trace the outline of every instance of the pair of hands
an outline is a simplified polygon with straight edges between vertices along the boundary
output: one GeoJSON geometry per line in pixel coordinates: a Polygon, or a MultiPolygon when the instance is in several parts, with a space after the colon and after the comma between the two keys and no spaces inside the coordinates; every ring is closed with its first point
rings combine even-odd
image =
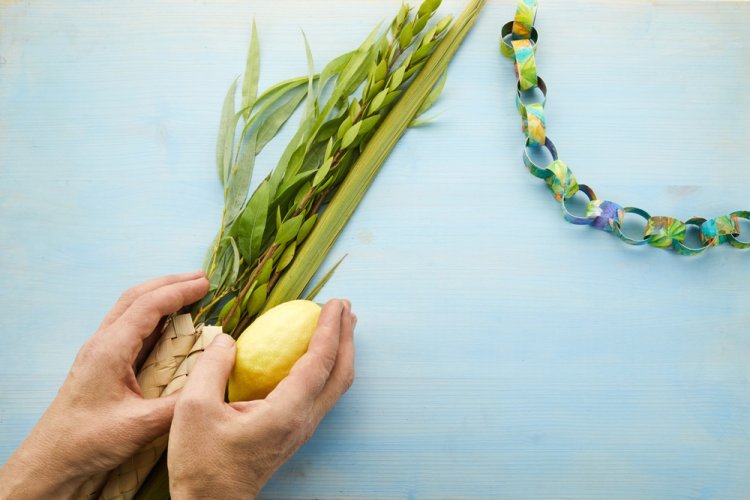
{"type": "Polygon", "coordinates": [[[37,425],[0,471],[0,499],[70,497],[88,477],[112,469],[159,436],[170,432],[168,460],[172,498],[235,498],[256,495],[274,472],[310,437],[321,420],[353,382],[354,367],[353,331],[356,321],[348,301],[332,300],[325,305],[306,354],[296,363],[291,372],[265,400],[225,404],[224,390],[235,359],[234,341],[227,335],[218,336],[202,355],[183,389],[167,398],[143,400],[133,367],[145,343],[163,317],[201,299],[208,292],[208,282],[202,272],[163,277],[134,287],[123,294],[92,337],[82,346],[60,391],[37,425]]]}

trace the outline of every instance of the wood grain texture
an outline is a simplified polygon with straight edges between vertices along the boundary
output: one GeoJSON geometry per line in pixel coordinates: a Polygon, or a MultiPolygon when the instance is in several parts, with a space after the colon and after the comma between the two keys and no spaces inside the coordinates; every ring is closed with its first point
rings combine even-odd
{"type": "MultiPolygon", "coordinates": [[[[350,297],[358,314],[357,381],[309,443],[275,476],[263,496],[274,498],[750,498],[750,313],[747,308],[750,253],[722,247],[694,260],[653,249],[627,247],[609,235],[564,223],[545,186],[526,172],[520,161],[522,138],[513,102],[514,79],[511,64],[497,53],[498,30],[515,12],[513,1],[490,2],[453,62],[436,123],[405,134],[325,264],[350,254],[322,295],[350,297]]],[[[0,357],[0,464],[18,446],[55,394],[77,350],[124,287],[156,275],[198,268],[220,216],[221,195],[214,168],[214,142],[223,93],[243,67],[253,15],[257,19],[262,47],[261,87],[306,72],[301,27],[313,46],[317,66],[360,41],[377,21],[391,16],[401,2],[344,0],[101,2],[32,0],[0,3],[0,313],[4,321],[0,357]]],[[[750,2],[542,0],[537,25],[540,31],[539,71],[549,86],[548,130],[563,158],[599,196],[660,214],[710,217],[749,207],[750,173],[747,164],[750,98],[744,88],[750,79],[750,2]]],[[[268,169],[282,147],[269,147],[256,168],[268,169]]],[[[463,3],[448,0],[442,10],[458,13],[463,3]]]]}

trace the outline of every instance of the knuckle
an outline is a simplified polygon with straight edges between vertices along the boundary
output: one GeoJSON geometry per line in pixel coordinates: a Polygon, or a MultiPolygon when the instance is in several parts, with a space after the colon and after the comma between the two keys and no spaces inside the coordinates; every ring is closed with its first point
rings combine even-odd
{"type": "Polygon", "coordinates": [[[101,339],[98,335],[96,335],[85,342],[79,351],[76,359],[76,363],[85,366],[90,366],[98,363],[103,359],[107,359],[109,356],[110,350],[105,347],[101,339]]]}
{"type": "Polygon", "coordinates": [[[295,412],[291,414],[282,414],[276,415],[273,421],[273,431],[275,435],[283,441],[289,441],[296,435],[297,435],[304,426],[306,418],[303,414],[295,412]]]}
{"type": "Polygon", "coordinates": [[[337,352],[333,350],[326,350],[320,353],[320,359],[322,364],[324,368],[327,367],[332,367],[335,363],[337,356],[337,352]]]}
{"type": "Polygon", "coordinates": [[[189,415],[203,413],[207,405],[205,400],[198,395],[188,392],[181,395],[175,406],[175,413],[183,413],[189,415]]]}
{"type": "Polygon", "coordinates": [[[154,291],[150,291],[136,298],[133,303],[133,307],[139,310],[144,310],[142,311],[153,309],[155,300],[157,296],[154,291]]]}
{"type": "Polygon", "coordinates": [[[344,392],[348,391],[352,386],[354,384],[355,378],[355,373],[353,368],[348,370],[347,371],[344,377],[343,386],[344,392]]]}
{"type": "Polygon", "coordinates": [[[140,286],[134,286],[125,290],[120,296],[118,302],[130,303],[136,300],[140,295],[140,286]]]}

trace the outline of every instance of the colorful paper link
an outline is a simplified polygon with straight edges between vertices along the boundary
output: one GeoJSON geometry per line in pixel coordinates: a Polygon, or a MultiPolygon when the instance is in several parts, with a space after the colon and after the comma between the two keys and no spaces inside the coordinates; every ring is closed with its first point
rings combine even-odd
{"type": "Polygon", "coordinates": [[[694,217],[684,222],[673,217],[661,216],[652,216],[644,210],[634,207],[624,207],[612,201],[598,199],[593,190],[587,185],[578,183],[571,169],[559,159],[556,148],[546,133],[546,120],[544,110],[547,91],[546,83],[537,75],[535,55],[538,39],[538,32],[533,26],[537,9],[537,0],[519,0],[514,20],[505,24],[501,29],[500,52],[506,57],[513,59],[517,82],[516,106],[522,120],[522,130],[526,137],[523,160],[532,175],[544,180],[561,206],[563,217],[573,224],[586,225],[612,233],[628,244],[635,245],[647,244],[658,248],[673,249],[682,255],[697,255],[711,247],[726,243],[741,249],[750,248],[750,241],[740,240],[740,219],[750,220],[750,211],[737,211],[730,214],[709,219],[694,217]],[[638,215],[646,221],[642,238],[633,238],[625,234],[622,229],[624,217],[628,214],[638,215]],[[583,216],[570,213],[565,204],[578,193],[582,192],[589,200],[583,216]],[[547,166],[538,165],[529,154],[530,148],[546,148],[553,161],[547,166]],[[700,246],[690,247],[685,242],[690,227],[697,232],[700,246]],[[525,95],[538,89],[542,94],[541,102],[526,102],[525,95]]]}

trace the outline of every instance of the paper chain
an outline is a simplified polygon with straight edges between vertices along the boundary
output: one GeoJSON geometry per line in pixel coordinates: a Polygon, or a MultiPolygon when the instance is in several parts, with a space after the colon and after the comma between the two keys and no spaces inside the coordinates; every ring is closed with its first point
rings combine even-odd
{"type": "Polygon", "coordinates": [[[514,20],[505,24],[501,29],[500,51],[504,56],[514,60],[514,67],[517,78],[516,105],[522,120],[522,130],[526,136],[523,160],[532,175],[544,180],[561,206],[563,217],[570,223],[591,226],[614,234],[628,244],[637,245],[647,244],[660,248],[671,248],[683,255],[697,255],[709,248],[725,242],[742,249],[750,247],[750,241],[739,240],[740,227],[739,219],[750,219],[750,211],[736,211],[728,215],[709,219],[694,217],[684,222],[673,217],[653,216],[641,209],[633,207],[624,207],[611,201],[598,199],[591,188],[583,184],[578,184],[570,168],[560,159],[553,143],[546,135],[546,123],[544,111],[547,89],[545,82],[537,74],[535,56],[538,34],[533,26],[537,8],[537,0],[519,0],[514,20]],[[643,239],[633,239],[622,232],[623,219],[628,212],[640,216],[646,220],[643,239]],[[589,199],[584,216],[574,215],[566,208],[566,203],[579,191],[583,192],[589,199]],[[546,148],[554,161],[545,167],[534,162],[529,155],[530,148],[546,148]],[[685,244],[688,225],[698,227],[701,247],[690,247],[685,244]],[[538,88],[543,97],[541,102],[524,103],[524,93],[538,88]]]}

